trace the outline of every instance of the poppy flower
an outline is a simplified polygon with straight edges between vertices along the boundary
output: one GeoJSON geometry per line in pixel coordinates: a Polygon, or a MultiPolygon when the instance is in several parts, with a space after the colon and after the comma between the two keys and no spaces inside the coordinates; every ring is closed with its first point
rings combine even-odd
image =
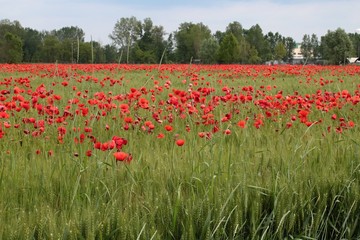
{"type": "Polygon", "coordinates": [[[123,152],[119,151],[121,152],[116,152],[113,154],[117,162],[118,161],[124,161],[130,163],[132,159],[132,156],[130,154],[123,152]]]}
{"type": "Polygon", "coordinates": [[[54,153],[53,150],[49,150],[48,152],[48,156],[53,156],[54,153]]]}
{"type": "Polygon", "coordinates": [[[86,156],[89,157],[93,156],[92,155],[92,151],[91,150],[87,150],[86,152],[86,156]]]}
{"type": "Polygon", "coordinates": [[[185,144],[185,140],[183,139],[180,139],[176,140],[176,145],[179,146],[183,146],[185,144]]]}
{"type": "Polygon", "coordinates": [[[236,124],[241,128],[245,128],[246,125],[246,121],[245,120],[241,120],[236,124]]]}
{"type": "Polygon", "coordinates": [[[349,128],[350,126],[351,128],[355,126],[355,123],[353,121],[349,121],[348,124],[349,128]]]}
{"type": "Polygon", "coordinates": [[[166,131],[171,132],[173,130],[172,126],[168,125],[164,125],[166,126],[164,127],[166,131]]]}
{"type": "Polygon", "coordinates": [[[122,146],[127,144],[127,140],[123,138],[116,136],[115,135],[112,139],[115,143],[117,149],[119,150],[123,147],[122,146]]]}
{"type": "Polygon", "coordinates": [[[230,129],[226,129],[224,132],[225,135],[230,135],[231,134],[231,130],[230,129]]]}
{"type": "Polygon", "coordinates": [[[161,139],[165,137],[166,136],[162,133],[159,133],[157,136],[158,139],[161,139]]]}

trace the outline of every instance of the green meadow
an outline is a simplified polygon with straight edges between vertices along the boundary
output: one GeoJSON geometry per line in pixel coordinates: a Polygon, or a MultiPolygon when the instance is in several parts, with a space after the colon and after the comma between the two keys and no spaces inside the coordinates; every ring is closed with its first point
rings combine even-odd
{"type": "Polygon", "coordinates": [[[104,68],[94,65],[84,68],[69,65],[39,66],[14,66],[15,70],[7,70],[3,67],[0,73],[0,107],[5,114],[1,115],[0,168],[0,239],[210,239],[360,239],[360,139],[359,125],[360,67],[228,66],[189,66],[167,65],[151,67],[141,66],[104,68]],[[132,155],[132,162],[116,161],[114,154],[116,149],[103,150],[94,148],[95,141],[103,143],[111,140],[113,136],[120,136],[128,141],[120,150],[132,155]],[[138,105],[140,97],[149,101],[149,108],[138,105]],[[129,105],[129,113],[122,113],[120,106],[123,102],[129,105]],[[186,140],[184,146],[176,146],[176,139],[186,140]],[[306,121],[302,122],[301,110],[307,111],[306,121]],[[189,97],[192,91],[201,93],[198,98],[189,97]],[[134,119],[125,128],[125,116],[134,119]],[[213,89],[207,95],[200,92],[205,88],[213,89]],[[172,125],[172,131],[165,131],[164,125],[172,125]],[[243,128],[238,125],[241,119],[247,122],[243,128]],[[148,128],[145,121],[150,121],[155,128],[148,128]],[[27,103],[31,106],[27,109],[19,107],[27,103]],[[245,96],[247,101],[240,101],[239,95],[245,96]],[[182,91],[182,100],[175,90],[182,91]],[[59,127],[63,127],[67,132],[60,133],[59,127]],[[189,112],[190,107],[195,107],[196,112],[189,112]],[[227,113],[232,116],[223,120],[227,113]],[[85,138],[80,143],[81,133],[85,138]]]}

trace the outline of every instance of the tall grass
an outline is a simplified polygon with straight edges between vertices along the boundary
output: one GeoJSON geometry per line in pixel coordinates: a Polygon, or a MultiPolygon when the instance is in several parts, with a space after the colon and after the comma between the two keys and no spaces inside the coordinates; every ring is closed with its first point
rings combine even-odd
{"type": "MultiPolygon", "coordinates": [[[[116,162],[111,151],[94,151],[91,157],[86,157],[85,152],[93,147],[91,143],[75,144],[71,140],[79,134],[69,128],[62,145],[52,136],[57,134],[56,129],[48,128],[43,138],[36,138],[13,131],[7,131],[6,140],[0,139],[0,239],[354,239],[360,237],[359,219],[360,179],[359,126],[339,134],[334,131],[327,132],[327,122],[331,125],[331,119],[324,119],[325,123],[308,126],[297,122],[289,129],[266,118],[264,126],[259,129],[249,126],[243,129],[236,126],[236,119],[244,119],[248,113],[263,111],[254,105],[240,106],[241,110],[230,125],[232,135],[214,134],[210,140],[196,136],[198,132],[207,130],[190,120],[185,121],[177,119],[173,122],[174,132],[165,132],[165,139],[156,139],[157,133],[164,132],[160,125],[150,134],[140,130],[123,131],[120,127],[117,110],[110,112],[107,117],[90,122],[94,134],[103,142],[117,134],[129,140],[126,151],[132,153],[134,160],[129,164],[116,162]],[[186,139],[186,144],[179,148],[174,142],[175,133],[186,139]],[[185,131],[185,125],[190,125],[191,133],[185,131]],[[105,124],[110,125],[110,130],[104,131],[105,124]],[[50,149],[54,155],[49,156],[50,149]]],[[[132,87],[140,87],[149,78],[141,70],[132,72],[95,72],[93,77],[101,79],[112,74],[113,78],[125,77],[123,85],[99,87],[88,82],[76,83],[77,74],[73,74],[69,82],[82,91],[87,90],[89,96],[99,91],[126,92],[132,87]]],[[[255,82],[249,77],[242,80],[223,79],[229,86],[271,84],[291,95],[301,77],[278,74],[275,79],[257,78],[255,82]]],[[[359,106],[355,105],[352,110],[345,108],[337,112],[359,124],[359,106]]],[[[43,82],[50,88],[52,81],[59,83],[64,79],[55,77],[44,79],[34,76],[33,87],[43,82]]],[[[171,80],[174,88],[184,88],[176,73],[164,72],[171,80]]],[[[74,93],[58,84],[53,89],[67,100],[74,93]]],[[[85,118],[78,115],[68,122],[68,126],[83,127],[85,118]]],[[[349,83],[340,87],[355,91],[352,76],[343,76],[349,83]]],[[[228,110],[229,106],[225,105],[215,114],[218,118],[228,110]]],[[[218,76],[211,76],[206,78],[214,87],[218,76]]],[[[138,114],[145,118],[152,118],[140,109],[138,114]]],[[[29,113],[20,112],[16,117],[20,119],[29,113]]],[[[220,124],[221,129],[227,129],[229,122],[220,124]]],[[[58,105],[61,109],[67,103],[59,101],[58,105]]],[[[312,118],[317,119],[324,117],[319,113],[312,118]]],[[[309,93],[317,92],[314,84],[309,93]]],[[[198,73],[207,77],[208,72],[198,73]]],[[[332,77],[325,72],[323,77],[332,77]]]]}

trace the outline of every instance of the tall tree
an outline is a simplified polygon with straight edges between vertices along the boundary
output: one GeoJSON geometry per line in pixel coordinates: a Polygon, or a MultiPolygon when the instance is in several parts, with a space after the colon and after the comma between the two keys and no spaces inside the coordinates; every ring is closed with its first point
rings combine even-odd
{"type": "Polygon", "coordinates": [[[114,44],[119,46],[121,50],[126,52],[126,62],[129,63],[130,49],[133,45],[133,43],[137,41],[138,40],[141,29],[141,22],[136,19],[137,18],[133,16],[129,18],[122,18],[116,22],[116,23],[112,32],[113,33],[109,35],[110,39],[112,39],[114,44]]]}
{"type": "Polygon", "coordinates": [[[351,41],[349,37],[343,29],[339,28],[337,30],[333,31],[328,31],[326,35],[321,38],[321,47],[323,52],[323,56],[324,58],[329,60],[329,63],[334,64],[343,64],[346,62],[346,58],[350,56],[350,55],[353,50],[353,46],[351,41]]]}
{"type": "Polygon", "coordinates": [[[63,41],[67,39],[69,39],[75,41],[79,40],[80,42],[84,42],[85,33],[84,32],[82,29],[76,26],[72,26],[68,27],[63,27],[58,30],[53,30],[52,33],[60,40],[58,41],[63,41]]]}
{"type": "Polygon", "coordinates": [[[216,55],[218,51],[219,47],[219,45],[215,37],[210,37],[212,38],[204,39],[201,45],[200,52],[199,54],[202,62],[206,64],[211,64],[216,63],[216,55]]]}
{"type": "Polygon", "coordinates": [[[193,58],[199,58],[201,44],[203,40],[207,39],[211,37],[211,32],[209,28],[202,23],[197,23],[197,24],[185,22],[180,25],[179,29],[175,32],[174,37],[176,44],[176,55],[179,62],[189,62],[193,58]]]}
{"type": "Polygon", "coordinates": [[[268,52],[267,45],[265,44],[265,40],[261,27],[257,24],[253,26],[250,29],[245,32],[245,38],[249,44],[255,48],[260,56],[266,56],[268,52]]]}
{"type": "Polygon", "coordinates": [[[284,44],[286,49],[286,55],[284,60],[287,62],[291,62],[293,58],[293,53],[295,46],[296,48],[296,43],[293,38],[289,37],[286,37],[285,40],[284,44]]]}
{"type": "Polygon", "coordinates": [[[275,48],[278,43],[284,39],[282,35],[277,32],[275,34],[272,32],[270,32],[265,35],[265,39],[267,43],[268,50],[267,52],[266,59],[263,60],[274,60],[275,54],[275,48]]]}
{"type": "Polygon", "coordinates": [[[303,37],[301,44],[300,50],[306,62],[312,57],[313,51],[311,41],[310,35],[306,34],[303,37]]]}
{"type": "Polygon", "coordinates": [[[237,39],[232,33],[227,33],[220,45],[218,53],[218,62],[227,64],[232,63],[238,62],[240,58],[240,46],[237,39]]]}
{"type": "Polygon", "coordinates": [[[352,56],[355,56],[360,57],[360,30],[359,30],[354,33],[350,33],[348,34],[350,39],[351,40],[353,45],[353,49],[352,56]]]}
{"type": "Polygon", "coordinates": [[[134,47],[134,56],[136,62],[155,63],[159,62],[166,47],[166,43],[164,39],[165,32],[162,26],[154,26],[152,21],[150,18],[146,18],[141,25],[140,28],[139,40],[136,43],[134,47]]]}
{"type": "Polygon", "coordinates": [[[116,47],[113,45],[108,44],[104,46],[104,62],[107,63],[115,63],[119,60],[118,57],[118,53],[116,47]]]}
{"type": "Polygon", "coordinates": [[[225,34],[230,34],[230,33],[234,35],[234,36],[237,40],[240,43],[244,38],[243,34],[244,34],[242,25],[239,22],[235,21],[233,22],[228,24],[228,26],[226,28],[225,34]]]}
{"type": "Polygon", "coordinates": [[[279,41],[275,47],[274,56],[275,56],[275,60],[281,61],[286,55],[286,50],[285,46],[283,42],[279,41]]]}
{"type": "Polygon", "coordinates": [[[0,20],[0,39],[2,39],[5,35],[8,32],[21,38],[22,38],[24,30],[19,21],[11,21],[8,19],[2,19],[4,20],[0,20]]]}
{"type": "Polygon", "coordinates": [[[48,34],[44,36],[42,49],[41,50],[41,61],[46,62],[51,62],[53,63],[59,60],[60,54],[61,43],[58,39],[58,38],[53,35],[49,34],[48,34]]]}
{"type": "Polygon", "coordinates": [[[319,57],[320,53],[320,49],[319,42],[318,38],[316,34],[312,34],[311,36],[310,43],[311,41],[312,51],[313,55],[312,53],[313,60],[315,60],[319,57]]]}
{"type": "Polygon", "coordinates": [[[22,42],[20,38],[20,37],[9,32],[6,32],[4,38],[0,43],[0,57],[1,61],[8,63],[19,63],[21,62],[23,57],[22,48],[22,42]]]}
{"type": "Polygon", "coordinates": [[[254,46],[251,46],[251,47],[249,51],[248,63],[252,64],[256,64],[261,63],[262,59],[259,56],[258,52],[254,46]]]}
{"type": "Polygon", "coordinates": [[[19,21],[11,21],[7,19],[0,20],[0,62],[6,62],[17,63],[22,61],[23,56],[22,49],[23,43],[22,38],[24,31],[19,21]]]}
{"type": "Polygon", "coordinates": [[[39,56],[39,52],[41,51],[42,41],[42,37],[41,33],[36,30],[30,28],[26,28],[24,29],[23,50],[24,55],[23,60],[25,62],[36,62],[40,61],[39,56]]]}

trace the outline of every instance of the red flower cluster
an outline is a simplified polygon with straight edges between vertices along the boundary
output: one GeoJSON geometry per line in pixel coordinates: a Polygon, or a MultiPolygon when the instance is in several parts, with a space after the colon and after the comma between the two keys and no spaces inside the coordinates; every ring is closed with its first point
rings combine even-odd
{"type": "MultiPolygon", "coordinates": [[[[4,77],[0,82],[0,139],[8,140],[7,135],[11,130],[17,133],[8,134],[50,140],[65,145],[66,141],[87,146],[86,157],[96,155],[96,150],[105,151],[113,150],[116,161],[130,162],[132,158],[131,154],[123,152],[123,147],[129,142],[122,137],[114,136],[110,139],[100,140],[103,136],[97,125],[108,134],[117,129],[129,132],[138,131],[160,141],[174,141],[170,136],[181,133],[182,139],[175,138],[176,146],[184,146],[187,135],[192,134],[204,140],[210,140],[216,135],[222,134],[229,138],[238,135],[236,131],[246,131],[250,129],[269,129],[289,131],[299,127],[323,126],[324,132],[341,133],[355,128],[359,120],[356,114],[359,110],[360,94],[360,84],[356,82],[360,72],[360,66],[329,66],[325,67],[315,66],[257,66],[223,65],[211,66],[199,65],[163,65],[160,70],[158,65],[60,65],[46,64],[12,65],[2,64],[0,70],[4,77]],[[157,70],[160,75],[140,87],[133,87],[129,76],[114,77],[113,70],[120,70],[126,74],[136,71],[144,72],[148,78],[152,71],[157,70]],[[294,87],[283,89],[277,82],[278,76],[286,76],[292,79],[300,79],[290,83],[294,87]],[[94,70],[108,75],[101,78],[93,77],[94,70]],[[131,86],[120,91],[114,87],[124,85],[131,86]],[[44,79],[43,84],[33,80],[44,79]],[[83,86],[95,86],[84,90],[83,86]]],[[[56,155],[52,149],[36,149],[36,154],[47,153],[52,156],[56,155]]]]}

